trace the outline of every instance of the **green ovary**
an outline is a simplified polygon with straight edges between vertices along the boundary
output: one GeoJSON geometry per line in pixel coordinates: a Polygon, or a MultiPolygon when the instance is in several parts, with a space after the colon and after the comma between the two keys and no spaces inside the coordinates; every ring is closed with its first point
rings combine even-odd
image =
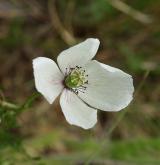
{"type": "Polygon", "coordinates": [[[76,88],[82,86],[85,82],[85,78],[84,73],[78,70],[75,70],[73,71],[66,77],[65,81],[65,85],[69,88],[76,88]]]}

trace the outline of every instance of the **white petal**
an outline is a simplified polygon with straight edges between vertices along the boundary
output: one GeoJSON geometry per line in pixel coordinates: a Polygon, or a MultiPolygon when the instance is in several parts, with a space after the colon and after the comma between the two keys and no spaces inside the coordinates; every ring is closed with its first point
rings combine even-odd
{"type": "Polygon", "coordinates": [[[100,43],[98,39],[88,38],[90,39],[87,39],[83,42],[76,45],[68,49],[61,52],[57,59],[58,64],[63,73],[65,73],[66,69],[67,68],[71,67],[75,67],[76,65],[81,66],[82,66],[92,59],[95,55],[98,49],[100,43]]]}
{"type": "Polygon", "coordinates": [[[50,104],[51,104],[60,93],[63,89],[63,78],[64,78],[63,74],[62,74],[54,61],[48,58],[42,57],[38,57],[33,60],[33,67],[35,80],[35,84],[36,88],[47,100],[50,104]]]}
{"type": "Polygon", "coordinates": [[[97,110],[94,109],[86,105],[77,95],[72,92],[68,90],[64,89],[64,90],[61,96],[60,100],[60,104],[63,112],[67,121],[71,124],[81,127],[85,129],[88,129],[93,127],[97,121],[97,110]]]}
{"type": "Polygon", "coordinates": [[[103,64],[100,63],[96,61],[90,61],[85,67],[86,72],[88,75],[88,83],[87,88],[85,91],[85,93],[79,92],[79,97],[91,106],[101,110],[108,111],[118,111],[124,108],[131,102],[133,95],[134,90],[132,77],[128,74],[124,72],[119,69],[103,64]]]}

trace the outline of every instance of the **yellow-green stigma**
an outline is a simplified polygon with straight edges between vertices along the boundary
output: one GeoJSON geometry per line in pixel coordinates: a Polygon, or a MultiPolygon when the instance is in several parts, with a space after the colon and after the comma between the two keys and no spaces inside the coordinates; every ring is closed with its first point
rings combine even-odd
{"type": "Polygon", "coordinates": [[[85,71],[81,69],[82,68],[77,66],[76,68],[72,68],[70,71],[70,73],[66,76],[65,81],[65,85],[66,87],[71,89],[76,88],[78,88],[84,85],[84,83],[85,85],[87,81],[86,80],[87,75],[85,75],[85,71]]]}

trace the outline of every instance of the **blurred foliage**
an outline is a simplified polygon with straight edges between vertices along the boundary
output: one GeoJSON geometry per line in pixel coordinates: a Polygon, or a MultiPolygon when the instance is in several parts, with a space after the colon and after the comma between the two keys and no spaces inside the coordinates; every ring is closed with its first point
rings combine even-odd
{"type": "Polygon", "coordinates": [[[134,73],[143,73],[141,72],[145,70],[142,68],[143,66],[143,62],[146,58],[146,54],[139,54],[135,53],[135,52],[125,45],[121,45],[120,48],[120,53],[125,56],[126,60],[126,64],[129,70],[134,73]]]}
{"type": "Polygon", "coordinates": [[[24,20],[19,18],[14,20],[9,23],[9,27],[7,35],[3,38],[0,39],[0,45],[5,49],[14,49],[18,47],[24,45],[22,44],[26,44],[29,39],[29,37],[28,36],[24,34],[23,30],[24,24],[24,20]]]}
{"type": "Polygon", "coordinates": [[[160,164],[159,153],[160,155],[160,119],[159,104],[160,96],[160,62],[159,50],[160,34],[160,25],[159,21],[160,11],[159,9],[160,1],[154,0],[122,0],[131,7],[152,17],[152,23],[148,24],[138,21],[133,17],[122,12],[117,8],[113,7],[108,0],[68,0],[54,1],[57,11],[54,15],[50,15],[48,11],[48,1],[42,0],[30,0],[26,1],[10,0],[6,1],[2,0],[0,3],[0,60],[1,64],[0,77],[0,165],[33,165],[68,164],[85,164],[101,147],[101,150],[90,160],[90,164],[113,164],[117,165],[140,164],[149,165],[160,164]],[[62,27],[75,37],[78,42],[88,37],[96,37],[100,39],[101,43],[99,51],[96,57],[99,61],[122,69],[132,75],[134,78],[135,89],[137,89],[143,80],[145,74],[149,73],[145,80],[143,85],[134,99],[133,104],[129,106],[123,119],[113,131],[110,136],[105,137],[106,133],[119,117],[121,113],[106,113],[100,112],[99,117],[99,121],[96,127],[90,131],[84,131],[77,127],[71,126],[66,122],[61,112],[57,100],[53,106],[48,105],[42,97],[36,98],[40,95],[36,93],[28,98],[29,95],[35,91],[34,86],[32,68],[32,59],[39,56],[46,56],[55,60],[60,52],[68,47],[62,35],[62,31],[58,31],[56,27],[57,23],[55,18],[56,13],[62,27]]]}
{"type": "Polygon", "coordinates": [[[84,1],[78,0],[75,2],[77,6],[75,7],[76,13],[76,15],[74,15],[74,20],[76,25],[81,25],[86,27],[87,26],[95,26],[99,24],[102,20],[106,19],[106,17],[109,18],[114,15],[116,11],[109,5],[103,0],[95,1],[97,0],[88,1],[82,2],[84,1]]]}
{"type": "MultiPolygon", "coordinates": [[[[22,162],[24,165],[33,164],[38,164],[36,165],[42,164],[46,165],[51,164],[77,164],[81,163],[84,164],[87,159],[88,155],[99,147],[98,140],[88,139],[82,141],[80,140],[72,140],[68,138],[62,138],[61,134],[58,138],[54,138],[58,135],[49,134],[42,137],[38,137],[33,140],[28,140],[23,142],[26,148],[27,152],[33,153],[31,157],[28,153],[24,153],[23,150],[15,150],[12,148],[5,148],[5,150],[0,151],[0,154],[4,156],[0,158],[0,162],[4,163],[13,164],[20,165],[22,162]],[[68,154],[62,154],[64,153],[58,154],[53,155],[51,154],[52,150],[49,146],[57,149],[57,144],[63,141],[66,146],[71,152],[68,154]],[[42,152],[42,148],[45,149],[44,153],[42,152]],[[9,155],[12,154],[12,157],[9,155]]],[[[138,164],[138,163],[146,165],[156,165],[160,163],[160,159],[157,157],[160,153],[160,139],[135,139],[133,140],[117,141],[113,142],[108,140],[107,147],[103,146],[105,149],[94,158],[93,163],[102,164],[121,162],[125,164],[138,164]],[[115,162],[110,161],[112,160],[116,160],[115,162]]]]}

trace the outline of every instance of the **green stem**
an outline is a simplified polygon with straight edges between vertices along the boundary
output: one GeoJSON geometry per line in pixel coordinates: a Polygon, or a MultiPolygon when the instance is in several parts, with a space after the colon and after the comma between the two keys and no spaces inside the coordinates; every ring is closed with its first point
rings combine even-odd
{"type": "Polygon", "coordinates": [[[20,108],[21,107],[17,105],[6,101],[0,101],[0,105],[3,107],[6,107],[7,108],[16,110],[20,108]]]}
{"type": "Polygon", "coordinates": [[[21,111],[25,111],[23,110],[30,108],[32,104],[35,100],[37,98],[41,95],[40,94],[39,92],[37,92],[33,93],[30,97],[27,98],[25,102],[21,107],[21,109],[20,107],[21,111]]]}
{"type": "Polygon", "coordinates": [[[26,100],[24,103],[25,104],[19,105],[5,101],[6,100],[0,100],[0,106],[6,108],[14,110],[19,113],[20,112],[24,111],[25,110],[30,107],[35,99],[40,96],[40,93],[37,92],[33,94],[28,98],[26,100]]]}

